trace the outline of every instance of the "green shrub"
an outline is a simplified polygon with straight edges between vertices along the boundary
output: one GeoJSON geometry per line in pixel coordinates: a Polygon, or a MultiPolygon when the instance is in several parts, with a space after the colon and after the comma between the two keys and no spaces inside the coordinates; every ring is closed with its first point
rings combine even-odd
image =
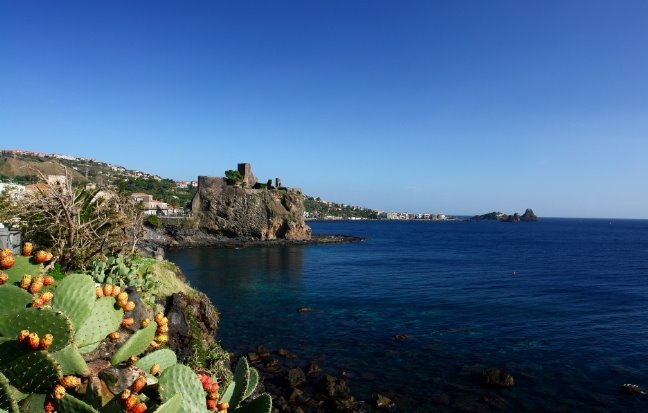
{"type": "Polygon", "coordinates": [[[161,226],[161,222],[160,218],[156,215],[148,215],[146,219],[146,223],[152,227],[154,228],[158,228],[161,226]]]}

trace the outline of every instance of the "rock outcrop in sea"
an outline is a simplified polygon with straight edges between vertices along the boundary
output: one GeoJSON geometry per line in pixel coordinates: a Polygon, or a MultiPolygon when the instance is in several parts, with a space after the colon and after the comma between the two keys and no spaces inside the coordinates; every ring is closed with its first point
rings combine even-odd
{"type": "Polygon", "coordinates": [[[490,220],[494,220],[502,222],[533,222],[538,221],[538,217],[534,214],[533,209],[527,208],[524,213],[525,214],[520,215],[516,213],[509,215],[499,212],[491,212],[486,214],[473,216],[471,220],[475,221],[490,220]]]}
{"type": "Polygon", "coordinates": [[[210,235],[231,238],[262,240],[284,239],[289,240],[307,240],[311,238],[311,229],[305,224],[303,194],[297,189],[257,185],[249,164],[239,164],[239,171],[250,172],[242,175],[242,185],[232,184],[227,178],[199,176],[198,181],[198,191],[192,200],[191,207],[193,215],[197,221],[198,229],[210,235]]]}

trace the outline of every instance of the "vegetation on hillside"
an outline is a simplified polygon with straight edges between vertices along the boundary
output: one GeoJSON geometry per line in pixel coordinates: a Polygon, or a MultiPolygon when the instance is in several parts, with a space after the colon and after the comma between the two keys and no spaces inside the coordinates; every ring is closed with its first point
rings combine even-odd
{"type": "Polygon", "coordinates": [[[324,201],[319,198],[315,198],[310,196],[304,196],[304,207],[310,218],[316,218],[335,217],[348,219],[352,218],[367,219],[376,219],[378,212],[367,208],[354,206],[343,204],[324,201]]]}

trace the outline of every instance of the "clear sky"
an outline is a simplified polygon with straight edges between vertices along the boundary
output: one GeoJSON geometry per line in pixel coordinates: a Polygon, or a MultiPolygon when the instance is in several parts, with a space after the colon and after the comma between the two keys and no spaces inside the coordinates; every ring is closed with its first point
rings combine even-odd
{"type": "Polygon", "coordinates": [[[275,1],[34,1],[0,0],[0,148],[12,148],[86,156],[182,181],[201,175],[221,176],[238,162],[252,162],[256,176],[264,180],[280,176],[285,184],[329,200],[387,210],[475,215],[494,210],[510,213],[532,207],[539,216],[620,217],[648,218],[648,0],[468,1],[349,0],[275,1]]]}

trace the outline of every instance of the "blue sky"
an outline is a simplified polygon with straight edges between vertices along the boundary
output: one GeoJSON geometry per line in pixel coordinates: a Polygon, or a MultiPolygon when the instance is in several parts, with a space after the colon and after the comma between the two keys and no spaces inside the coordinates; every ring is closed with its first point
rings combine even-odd
{"type": "Polygon", "coordinates": [[[345,0],[299,1],[0,1],[0,146],[90,157],[184,181],[200,175],[219,175],[239,162],[251,162],[258,178],[281,177],[284,183],[325,199],[386,210],[470,214],[499,210],[510,213],[531,207],[541,216],[612,217],[648,218],[648,3],[644,1],[363,1],[345,0]]]}

